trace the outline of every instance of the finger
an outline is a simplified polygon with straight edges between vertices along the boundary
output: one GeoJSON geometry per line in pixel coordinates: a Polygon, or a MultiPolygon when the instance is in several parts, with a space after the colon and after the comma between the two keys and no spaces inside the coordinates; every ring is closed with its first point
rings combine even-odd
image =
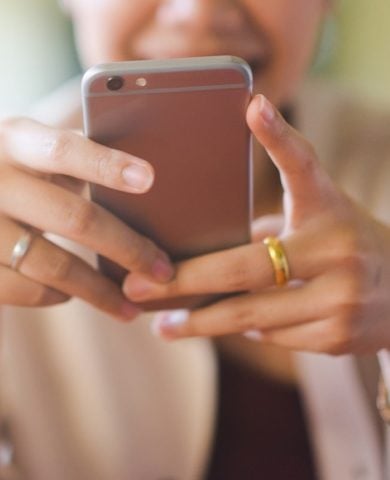
{"type": "MultiPolygon", "coordinates": [[[[102,275],[97,272],[89,265],[78,257],[66,251],[37,234],[33,240],[18,269],[19,273],[36,282],[61,292],[67,296],[76,296],[86,301],[97,308],[123,320],[132,319],[140,313],[138,309],[124,298],[118,286],[102,275]]],[[[25,232],[21,226],[7,219],[2,218],[0,224],[1,231],[8,234],[3,236],[2,242],[0,246],[0,263],[4,265],[9,264],[13,247],[25,232]]]]}
{"type": "Polygon", "coordinates": [[[0,283],[2,287],[0,290],[0,305],[7,305],[31,307],[48,306],[59,304],[67,301],[70,297],[65,294],[33,281],[25,277],[19,273],[0,264],[0,283]]]}
{"type": "Polygon", "coordinates": [[[76,177],[72,177],[65,175],[58,174],[50,176],[50,182],[79,195],[83,195],[83,193],[86,189],[86,184],[85,182],[75,178],[76,177]]]}
{"type": "Polygon", "coordinates": [[[300,219],[315,212],[321,211],[328,206],[334,192],[332,185],[328,176],[322,169],[311,144],[297,131],[289,125],[271,103],[262,95],[258,95],[252,101],[248,109],[247,116],[248,123],[257,140],[263,145],[280,172],[285,194],[285,205],[288,210],[287,213],[292,213],[300,219]]]}
{"type": "Polygon", "coordinates": [[[149,190],[153,184],[154,174],[152,166],[147,162],[132,155],[100,145],[74,132],[52,128],[28,119],[14,119],[3,121],[0,125],[0,153],[2,157],[13,163],[45,173],[63,174],[118,190],[134,193],[143,193],[149,190]]]}
{"type": "Polygon", "coordinates": [[[81,259],[58,247],[42,237],[39,236],[35,238],[34,244],[26,256],[19,269],[20,273],[38,282],[65,293],[70,296],[80,298],[95,307],[119,319],[128,320],[135,318],[141,311],[124,298],[118,286],[95,270],[81,259]]]}
{"type": "MultiPolygon", "coordinates": [[[[332,317],[303,324],[277,329],[273,329],[266,331],[258,331],[257,341],[263,343],[277,345],[292,350],[339,355],[350,353],[369,353],[361,351],[354,346],[358,344],[350,333],[340,325],[339,319],[332,317]]],[[[254,335],[251,339],[255,339],[254,335]]]]}
{"type": "MultiPolygon", "coordinates": [[[[235,292],[256,291],[275,286],[275,272],[266,246],[261,242],[242,246],[194,258],[177,264],[175,277],[169,283],[159,284],[140,274],[132,273],[125,278],[123,289],[126,296],[134,301],[140,301],[216,293],[222,294],[235,292]]],[[[362,253],[357,246],[355,234],[346,226],[337,229],[330,225],[328,229],[321,230],[314,224],[304,232],[297,232],[284,238],[282,244],[289,267],[291,280],[309,281],[318,276],[318,281],[324,283],[324,291],[328,292],[330,286],[337,284],[341,293],[342,287],[348,283],[345,278],[341,281],[337,278],[341,275],[332,274],[335,279],[328,281],[327,272],[344,270],[347,276],[357,280],[363,276],[371,282],[376,273],[376,263],[362,253]]]]}
{"type": "Polygon", "coordinates": [[[154,299],[181,297],[211,293],[219,293],[242,292],[254,289],[260,289],[274,285],[274,272],[265,245],[258,243],[238,247],[205,255],[184,261],[176,265],[176,272],[174,277],[169,283],[159,284],[140,274],[132,273],[127,276],[123,284],[123,290],[126,296],[134,301],[142,301],[154,299]]]}
{"type": "Polygon", "coordinates": [[[319,302],[323,296],[323,290],[315,289],[308,285],[303,287],[269,291],[259,294],[245,294],[224,300],[207,307],[190,312],[183,310],[162,312],[155,317],[153,328],[155,332],[166,338],[177,338],[197,336],[216,336],[244,332],[250,330],[258,330],[262,332],[277,328],[281,328],[305,324],[328,315],[332,307],[329,303],[319,302]]]}
{"type": "Polygon", "coordinates": [[[152,277],[157,281],[166,281],[172,277],[173,271],[165,253],[160,250],[148,239],[137,233],[103,208],[57,186],[31,176],[25,172],[9,167],[7,171],[2,173],[7,176],[0,192],[0,209],[8,216],[35,227],[43,231],[54,233],[73,240],[107,257],[128,270],[141,272],[152,277]]]}
{"type": "MultiPolygon", "coordinates": [[[[176,267],[176,274],[170,282],[163,284],[159,284],[140,274],[132,273],[127,276],[123,285],[123,290],[126,296],[134,301],[154,300],[168,298],[182,297],[212,293],[226,293],[252,291],[257,291],[275,286],[275,273],[267,248],[262,242],[258,242],[206,255],[180,262],[176,267]]],[[[350,240],[343,233],[331,231],[327,237],[321,232],[309,230],[308,234],[296,234],[286,237],[283,241],[283,246],[289,266],[291,279],[307,281],[330,270],[334,266],[347,265],[355,260],[351,256],[350,240]]]]}
{"type": "Polygon", "coordinates": [[[258,242],[262,240],[268,236],[274,236],[278,237],[282,231],[284,226],[284,215],[265,215],[254,220],[251,225],[251,233],[253,242],[258,242]]]}

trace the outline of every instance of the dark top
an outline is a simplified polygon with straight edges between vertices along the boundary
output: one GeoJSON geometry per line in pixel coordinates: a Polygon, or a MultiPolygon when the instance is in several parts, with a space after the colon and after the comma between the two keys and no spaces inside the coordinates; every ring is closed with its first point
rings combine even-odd
{"type": "Polygon", "coordinates": [[[314,464],[299,392],[294,386],[285,385],[261,376],[256,372],[232,359],[225,353],[218,352],[219,376],[219,404],[215,443],[206,480],[317,480],[314,464]]]}

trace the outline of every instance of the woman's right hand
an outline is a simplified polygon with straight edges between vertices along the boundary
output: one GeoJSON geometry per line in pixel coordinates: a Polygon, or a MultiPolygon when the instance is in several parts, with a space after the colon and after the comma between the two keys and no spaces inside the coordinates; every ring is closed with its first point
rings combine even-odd
{"type": "Polygon", "coordinates": [[[124,298],[119,287],[94,269],[83,260],[46,239],[41,233],[53,233],[69,239],[111,259],[129,271],[141,272],[161,282],[169,281],[173,274],[173,269],[167,256],[148,239],[137,233],[103,208],[81,196],[82,187],[85,181],[96,183],[111,188],[136,194],[144,193],[152,186],[154,176],[153,169],[147,162],[125,153],[102,146],[76,133],[49,127],[28,119],[17,118],[1,121],[0,126],[0,233],[0,304],[24,306],[43,306],[61,303],[74,296],[83,299],[96,307],[121,319],[131,319],[139,313],[138,309],[124,298]],[[34,232],[32,244],[17,270],[11,268],[11,259],[14,246],[27,229],[34,232]]]}

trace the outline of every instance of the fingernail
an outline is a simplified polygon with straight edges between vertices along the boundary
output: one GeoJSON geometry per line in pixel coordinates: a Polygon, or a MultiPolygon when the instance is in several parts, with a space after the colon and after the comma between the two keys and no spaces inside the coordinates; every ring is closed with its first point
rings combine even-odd
{"type": "Polygon", "coordinates": [[[184,309],[179,310],[165,311],[157,314],[152,321],[151,326],[151,330],[154,335],[159,336],[164,336],[171,337],[175,335],[180,327],[184,325],[188,319],[189,315],[189,311],[184,309]]]}
{"type": "Polygon", "coordinates": [[[135,300],[139,300],[143,299],[148,296],[153,289],[154,284],[147,279],[142,277],[137,276],[137,278],[132,278],[131,274],[129,278],[125,283],[123,288],[125,295],[131,299],[135,300]]]}
{"type": "Polygon", "coordinates": [[[172,279],[174,275],[174,267],[170,262],[168,257],[164,254],[163,254],[157,258],[154,263],[152,267],[152,274],[155,279],[161,282],[166,282],[172,279]]]}
{"type": "Polygon", "coordinates": [[[275,118],[275,110],[271,103],[268,101],[264,95],[259,95],[259,106],[260,114],[265,124],[270,125],[273,121],[275,118]]]}
{"type": "Polygon", "coordinates": [[[137,316],[143,311],[130,302],[124,301],[120,309],[120,317],[127,321],[134,319],[137,316]]]}
{"type": "Polygon", "coordinates": [[[249,330],[245,332],[244,331],[243,336],[246,338],[250,340],[259,342],[261,341],[263,337],[262,333],[258,330],[249,330]]]}
{"type": "Polygon", "coordinates": [[[154,177],[152,169],[147,166],[140,163],[135,163],[135,162],[125,168],[122,172],[123,179],[131,188],[140,193],[148,191],[151,187],[153,183],[154,177]]]}

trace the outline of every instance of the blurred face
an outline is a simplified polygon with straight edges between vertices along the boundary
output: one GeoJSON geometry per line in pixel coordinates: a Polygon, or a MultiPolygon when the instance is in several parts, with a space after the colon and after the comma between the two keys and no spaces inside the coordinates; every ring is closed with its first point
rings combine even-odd
{"type": "Polygon", "coordinates": [[[247,60],[254,72],[256,90],[266,94],[277,105],[283,104],[292,97],[310,62],[328,0],[67,0],[74,19],[77,42],[81,58],[86,66],[101,62],[148,58],[164,58],[227,54],[239,56],[247,60]]]}

